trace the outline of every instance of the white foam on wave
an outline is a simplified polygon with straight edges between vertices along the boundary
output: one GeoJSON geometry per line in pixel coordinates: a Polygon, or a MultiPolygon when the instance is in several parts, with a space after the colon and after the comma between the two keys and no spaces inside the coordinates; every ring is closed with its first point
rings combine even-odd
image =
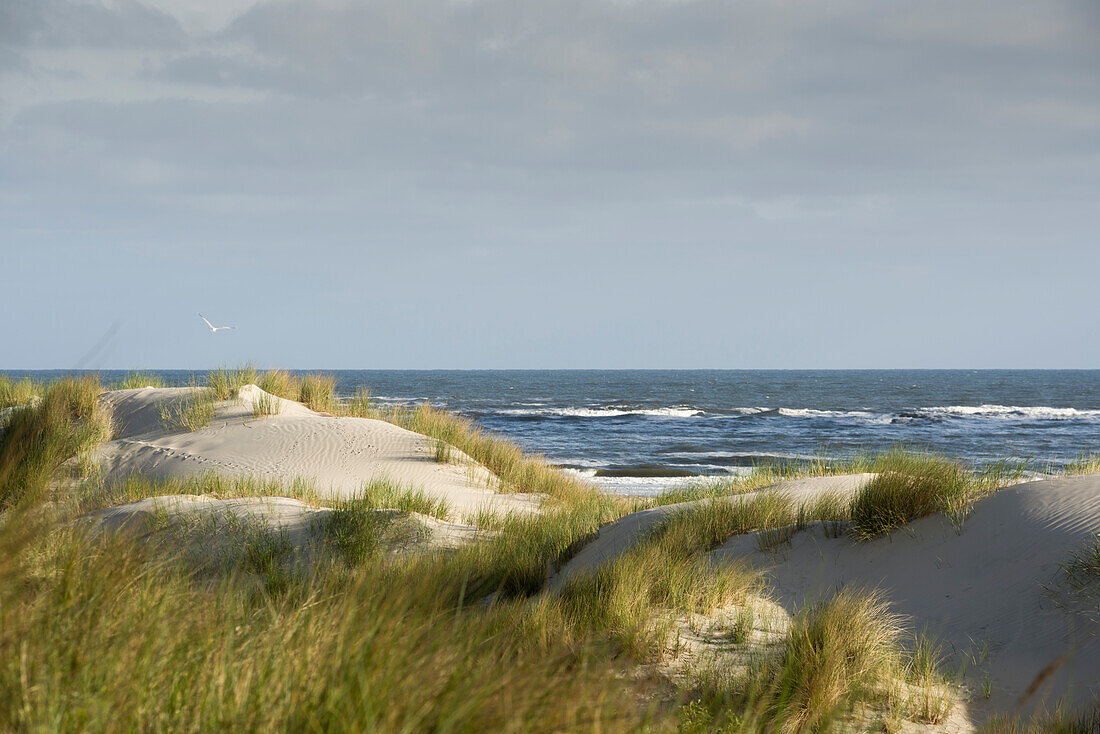
{"type": "Polygon", "coordinates": [[[678,406],[659,408],[621,408],[617,407],[597,408],[549,408],[527,409],[511,409],[499,411],[500,414],[518,416],[548,416],[602,418],[629,416],[641,416],[683,418],[702,416],[704,411],[691,407],[678,406]]]}
{"type": "Polygon", "coordinates": [[[787,453],[779,454],[773,452],[751,451],[729,451],[714,450],[710,451],[681,451],[662,454],[662,456],[691,459],[720,458],[732,459],[739,458],[754,458],[788,460],[796,460],[813,461],[823,458],[818,455],[787,453]]]}
{"type": "Polygon", "coordinates": [[[873,422],[889,422],[893,416],[880,414],[864,410],[827,410],[803,408],[778,408],[779,415],[789,417],[826,418],[837,418],[854,419],[873,422]]]}
{"type": "Polygon", "coordinates": [[[1023,419],[1062,420],[1084,418],[1100,418],[1100,410],[1091,409],[1059,408],[1044,406],[1017,406],[990,404],[975,406],[937,406],[919,409],[916,413],[937,417],[959,416],[968,417],[987,417],[1007,419],[1023,419]]]}
{"type": "Polygon", "coordinates": [[[691,482],[695,478],[673,477],[595,477],[595,469],[587,470],[564,469],[565,472],[575,475],[592,484],[604,491],[615,494],[650,496],[659,494],[665,491],[691,482]]]}

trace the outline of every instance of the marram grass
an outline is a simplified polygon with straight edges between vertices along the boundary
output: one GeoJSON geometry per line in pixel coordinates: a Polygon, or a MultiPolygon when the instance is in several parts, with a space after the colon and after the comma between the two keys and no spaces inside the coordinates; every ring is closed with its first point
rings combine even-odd
{"type": "Polygon", "coordinates": [[[193,388],[190,393],[175,399],[163,405],[160,409],[159,417],[164,430],[169,432],[182,431],[196,431],[207,426],[214,419],[216,412],[216,393],[214,388],[193,388]]]}
{"type": "MultiPolygon", "coordinates": [[[[494,532],[455,551],[390,557],[382,553],[380,507],[446,514],[415,488],[373,486],[356,500],[326,501],[312,485],[210,476],[162,482],[136,476],[108,486],[91,480],[69,489],[75,496],[52,512],[75,512],[159,494],[288,495],[333,508],[325,534],[340,561],[296,566],[285,536],[261,530],[246,532],[235,560],[200,578],[185,557],[120,536],[86,537],[78,524],[29,525],[27,500],[0,513],[0,691],[0,730],[164,729],[390,731],[685,731],[684,722],[721,721],[742,731],[826,729],[861,702],[899,706],[888,684],[918,665],[907,665],[892,615],[875,597],[841,598],[807,610],[789,634],[781,658],[747,679],[691,680],[685,691],[664,690],[664,706],[651,706],[653,683],[636,675],[636,665],[669,655],[669,636],[679,617],[740,603],[762,592],[756,573],[742,566],[712,566],[704,555],[736,533],[801,525],[813,518],[847,519],[847,509],[833,500],[803,509],[769,493],[751,498],[722,497],[675,515],[620,560],[568,583],[560,596],[546,591],[546,579],[600,526],[639,506],[635,502],[606,496],[466,421],[430,408],[378,410],[365,398],[349,411],[394,422],[454,446],[494,471],[508,491],[541,492],[549,497],[540,514],[482,517],[494,532]],[[695,699],[686,716],[677,705],[695,699]]],[[[76,399],[59,413],[62,437],[82,436],[90,392],[68,389],[76,399]]],[[[0,476],[34,465],[46,485],[62,468],[0,451],[0,476]]],[[[224,382],[231,394],[243,384],[226,372],[224,382]]],[[[96,436],[66,446],[93,446],[96,436]]]]}
{"type": "Polygon", "coordinates": [[[109,385],[109,389],[114,390],[133,389],[149,387],[160,388],[166,387],[164,380],[159,376],[149,372],[141,371],[129,372],[119,379],[113,382],[109,385]]]}
{"type": "MultiPolygon", "coordinates": [[[[278,547],[257,546],[238,572],[210,585],[194,585],[187,570],[171,560],[153,559],[122,537],[84,538],[68,530],[44,540],[33,559],[0,578],[0,688],[6,692],[0,704],[0,730],[48,730],[419,731],[637,731],[650,717],[596,643],[531,645],[517,619],[519,608],[442,607],[412,579],[375,560],[353,572],[294,581],[257,596],[238,592],[244,576],[270,573],[269,565],[281,555],[278,547]]],[[[7,528],[0,528],[0,547],[7,556],[7,528]]]]}
{"type": "Polygon", "coordinates": [[[0,410],[26,404],[42,394],[45,388],[42,382],[27,378],[16,380],[5,374],[0,374],[0,410]]]}
{"type": "Polygon", "coordinates": [[[0,509],[23,503],[32,503],[40,499],[63,466],[70,460],[88,452],[97,444],[110,438],[112,433],[111,418],[97,400],[101,387],[94,376],[79,379],[67,378],[52,383],[44,390],[41,401],[18,409],[10,415],[0,437],[0,509]]]}

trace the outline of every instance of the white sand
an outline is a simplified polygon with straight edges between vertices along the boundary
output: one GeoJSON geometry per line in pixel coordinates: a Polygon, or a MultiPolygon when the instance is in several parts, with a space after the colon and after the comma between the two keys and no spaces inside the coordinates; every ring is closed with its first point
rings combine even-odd
{"type": "Polygon", "coordinates": [[[250,476],[287,482],[299,478],[313,481],[322,497],[352,497],[370,480],[384,477],[447,501],[457,513],[481,510],[529,512],[537,509],[539,501],[534,495],[496,493],[497,480],[483,467],[453,448],[450,463],[435,462],[433,442],[426,437],[379,420],[333,416],[317,413],[297,403],[269,396],[256,386],[244,386],[237,401],[219,402],[216,416],[210,425],[194,432],[165,430],[160,420],[160,408],[187,395],[189,388],[145,388],[107,392],[101,399],[113,409],[117,440],[102,445],[97,455],[108,482],[136,472],[155,478],[187,477],[212,472],[228,476],[250,476]],[[253,419],[252,403],[265,396],[279,402],[279,414],[253,419]]]}
{"type": "Polygon", "coordinates": [[[1042,704],[1052,710],[1060,701],[1070,707],[1086,704],[1100,693],[1100,641],[1096,637],[1100,615],[1100,588],[1091,588],[1091,594],[1075,592],[1065,584],[1059,569],[1073,551],[1081,551],[1100,530],[1100,475],[1035,481],[1003,489],[975,505],[960,534],[941,515],[920,519],[887,537],[860,543],[847,537],[827,538],[819,529],[795,534],[789,547],[778,553],[761,553],[751,536],[736,536],[710,555],[716,561],[747,558],[766,570],[774,598],[791,613],[843,586],[879,587],[915,633],[924,630],[942,642],[956,667],[966,660],[971,718],[978,722],[997,712],[1032,711],[1042,704]],[[1027,701],[1018,701],[1042,670],[1054,662],[1058,666],[1027,701]],[[987,675],[993,691],[986,701],[983,690],[987,675]]]}
{"type": "MultiPolygon", "coordinates": [[[[126,530],[143,539],[152,537],[165,530],[199,526],[208,530],[235,525],[245,525],[267,529],[284,537],[293,548],[306,552],[324,532],[325,522],[334,510],[329,508],[313,507],[295,499],[284,497],[255,497],[219,499],[205,495],[164,495],[139,500],[89,513],[81,519],[93,533],[126,530]]],[[[392,522],[402,522],[416,537],[415,547],[455,548],[470,542],[484,534],[473,526],[450,522],[417,513],[398,513],[393,510],[377,510],[378,514],[389,516],[392,522]]]]}
{"type": "MultiPolygon", "coordinates": [[[[649,532],[675,513],[692,509],[712,501],[707,498],[651,508],[627,515],[601,528],[578,553],[565,564],[550,581],[550,589],[560,589],[563,584],[574,575],[587,572],[613,560],[629,550],[649,532]]],[[[875,475],[870,473],[817,477],[786,481],[762,489],[736,496],[747,500],[766,492],[778,492],[788,497],[797,504],[808,503],[825,494],[835,494],[845,497],[851,496],[875,475]]]]}

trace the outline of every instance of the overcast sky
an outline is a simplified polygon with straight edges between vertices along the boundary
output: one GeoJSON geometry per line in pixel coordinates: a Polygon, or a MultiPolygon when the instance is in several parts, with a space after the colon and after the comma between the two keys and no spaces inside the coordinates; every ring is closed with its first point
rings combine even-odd
{"type": "Polygon", "coordinates": [[[0,368],[206,367],[252,360],[264,366],[350,368],[767,367],[1100,367],[1100,3],[929,0],[805,2],[668,1],[190,0],[1,0],[0,19],[0,368]],[[238,330],[209,334],[197,311],[238,330]]]}

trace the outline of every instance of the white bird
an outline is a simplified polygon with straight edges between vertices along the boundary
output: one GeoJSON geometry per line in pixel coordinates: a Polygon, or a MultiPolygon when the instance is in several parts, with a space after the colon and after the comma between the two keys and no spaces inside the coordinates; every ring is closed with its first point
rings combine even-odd
{"type": "Polygon", "coordinates": [[[235,329],[235,326],[214,326],[206,317],[199,313],[199,317],[205,322],[210,329],[212,333],[214,333],[220,330],[235,329]]]}

